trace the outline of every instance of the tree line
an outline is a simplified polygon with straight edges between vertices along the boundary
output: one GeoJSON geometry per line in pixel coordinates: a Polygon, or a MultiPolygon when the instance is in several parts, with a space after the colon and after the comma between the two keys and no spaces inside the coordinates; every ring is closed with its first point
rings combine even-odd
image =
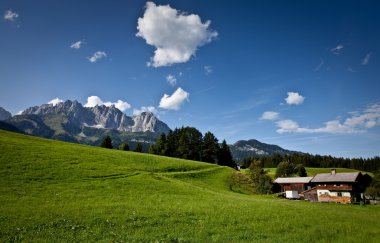
{"type": "MultiPolygon", "coordinates": [[[[108,135],[106,136],[105,136],[101,143],[100,147],[104,148],[113,149],[112,138],[108,135]]],[[[118,149],[124,151],[129,151],[130,149],[128,144],[126,143],[121,143],[118,149]]],[[[137,143],[136,148],[133,150],[136,152],[143,152],[143,147],[141,143],[137,143]]]]}
{"type": "Polygon", "coordinates": [[[327,168],[350,168],[358,170],[373,172],[380,169],[380,157],[366,158],[338,158],[330,156],[313,155],[305,153],[294,153],[292,154],[287,154],[285,155],[277,154],[265,156],[256,156],[250,157],[243,159],[242,164],[242,168],[248,168],[252,160],[260,160],[263,167],[268,168],[273,168],[278,166],[280,162],[288,161],[296,165],[301,164],[306,167],[327,168]]]}
{"type": "Polygon", "coordinates": [[[163,132],[157,140],[155,144],[150,147],[149,153],[159,155],[179,158],[204,162],[227,166],[234,168],[236,164],[232,157],[230,149],[225,140],[219,145],[218,140],[211,132],[206,132],[204,137],[200,131],[193,127],[181,127],[169,132],[166,136],[163,132]]]}
{"type": "MultiPolygon", "coordinates": [[[[218,140],[211,132],[206,132],[204,137],[200,131],[193,127],[181,127],[169,132],[168,134],[162,133],[155,143],[149,147],[149,153],[159,155],[179,158],[204,162],[227,166],[234,168],[237,166],[232,157],[230,149],[225,140],[219,145],[218,140]]],[[[100,147],[112,149],[113,147],[111,137],[107,135],[103,140],[100,147]]],[[[119,150],[129,151],[129,147],[127,143],[120,144],[119,150]]],[[[134,152],[143,152],[142,146],[139,142],[134,152]]]]}

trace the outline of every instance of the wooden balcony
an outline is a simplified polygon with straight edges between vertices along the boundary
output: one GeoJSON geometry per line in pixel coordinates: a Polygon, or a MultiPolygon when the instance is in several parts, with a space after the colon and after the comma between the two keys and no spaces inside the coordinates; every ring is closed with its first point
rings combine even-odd
{"type": "Polygon", "coordinates": [[[352,185],[338,185],[340,186],[328,185],[324,186],[320,185],[322,186],[317,186],[317,189],[323,190],[336,191],[352,191],[352,185]]]}

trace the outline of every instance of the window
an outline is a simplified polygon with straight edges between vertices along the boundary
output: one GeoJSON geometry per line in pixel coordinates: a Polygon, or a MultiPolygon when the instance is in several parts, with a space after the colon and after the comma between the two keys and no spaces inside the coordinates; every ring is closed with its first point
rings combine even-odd
{"type": "Polygon", "coordinates": [[[342,192],[337,192],[337,196],[340,197],[342,197],[342,192]]]}

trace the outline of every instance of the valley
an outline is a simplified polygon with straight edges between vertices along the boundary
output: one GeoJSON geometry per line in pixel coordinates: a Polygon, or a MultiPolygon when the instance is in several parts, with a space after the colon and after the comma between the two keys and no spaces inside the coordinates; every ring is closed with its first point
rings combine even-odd
{"type": "Polygon", "coordinates": [[[377,225],[380,211],[378,206],[341,205],[316,203],[279,199],[272,195],[254,195],[246,190],[239,190],[239,185],[232,186],[231,179],[235,172],[231,168],[204,163],[131,152],[112,150],[45,139],[8,132],[0,130],[0,230],[0,241],[140,241],[190,241],[194,242],[205,241],[225,242],[254,241],[266,242],[293,241],[325,242],[339,234],[338,242],[349,242],[358,239],[364,242],[377,242],[380,236],[377,225]]]}

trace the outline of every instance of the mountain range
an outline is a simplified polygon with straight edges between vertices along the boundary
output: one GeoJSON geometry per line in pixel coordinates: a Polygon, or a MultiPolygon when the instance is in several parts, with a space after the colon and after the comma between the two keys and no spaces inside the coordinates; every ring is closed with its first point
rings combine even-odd
{"type": "MultiPolygon", "coordinates": [[[[146,152],[148,147],[155,142],[159,135],[163,133],[169,133],[170,129],[167,124],[161,121],[151,112],[143,112],[138,115],[128,116],[114,106],[105,106],[105,105],[90,107],[86,107],[77,101],[69,100],[55,104],[45,104],[28,108],[19,115],[12,116],[11,113],[0,107],[0,129],[14,131],[42,137],[65,141],[85,144],[99,146],[105,136],[110,134],[114,147],[118,146],[122,143],[128,143],[133,150],[137,143],[141,143],[146,152]]],[[[262,156],[276,154],[289,154],[297,152],[287,150],[275,145],[265,144],[253,139],[249,140],[241,140],[229,146],[233,157],[238,162],[244,158],[251,156],[262,156]]]]}
{"type": "Polygon", "coordinates": [[[77,101],[72,101],[68,100],[57,104],[45,104],[28,108],[19,114],[3,121],[17,128],[21,131],[28,134],[36,136],[72,142],[94,145],[99,145],[105,135],[111,135],[115,147],[122,143],[127,142],[133,145],[139,142],[147,144],[145,147],[154,142],[160,133],[167,133],[171,130],[167,125],[161,121],[150,112],[143,112],[132,117],[126,115],[114,106],[106,106],[104,105],[92,107],[85,107],[77,101]]]}

